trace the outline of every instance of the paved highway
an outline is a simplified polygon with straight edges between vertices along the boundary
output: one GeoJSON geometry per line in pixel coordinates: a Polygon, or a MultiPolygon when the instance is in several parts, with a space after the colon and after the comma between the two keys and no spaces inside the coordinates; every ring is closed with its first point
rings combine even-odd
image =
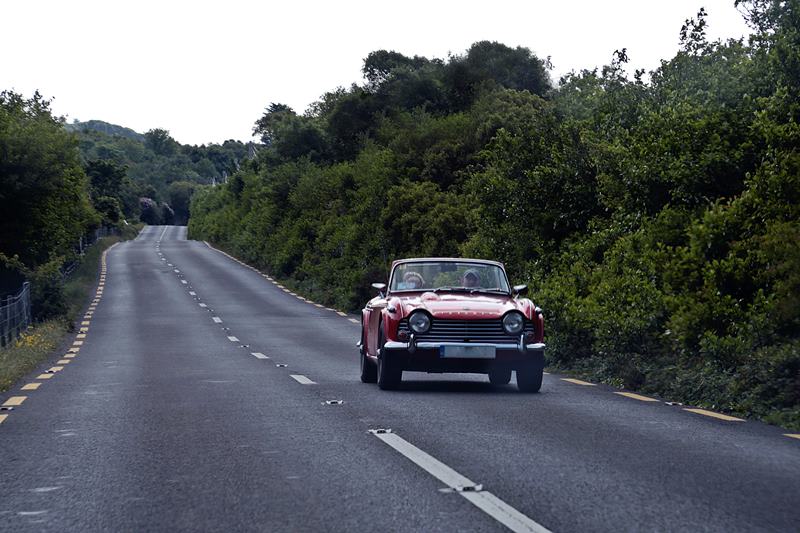
{"type": "Polygon", "coordinates": [[[784,435],[785,430],[756,422],[722,419],[648,398],[621,395],[612,389],[546,374],[541,394],[519,394],[514,386],[492,387],[485,376],[405,373],[402,390],[386,392],[360,382],[356,344],[359,328],[353,319],[292,294],[267,277],[201,242],[186,241],[186,227],[147,227],[136,240],[118,244],[108,252],[96,294],[78,332],[54,358],[0,397],[0,531],[395,531],[797,531],[800,526],[800,440],[784,435]]]}

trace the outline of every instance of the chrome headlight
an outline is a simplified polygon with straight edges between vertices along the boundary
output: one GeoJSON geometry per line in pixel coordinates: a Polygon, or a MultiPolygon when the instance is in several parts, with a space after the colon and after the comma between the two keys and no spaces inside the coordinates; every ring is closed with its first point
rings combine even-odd
{"type": "Polygon", "coordinates": [[[416,333],[422,334],[426,332],[430,329],[431,323],[430,318],[428,314],[422,311],[414,311],[410,316],[408,322],[411,329],[416,333]]]}
{"type": "Polygon", "coordinates": [[[509,334],[514,335],[521,333],[523,329],[524,325],[524,318],[522,314],[518,312],[510,312],[506,314],[502,321],[503,328],[505,332],[509,334]]]}

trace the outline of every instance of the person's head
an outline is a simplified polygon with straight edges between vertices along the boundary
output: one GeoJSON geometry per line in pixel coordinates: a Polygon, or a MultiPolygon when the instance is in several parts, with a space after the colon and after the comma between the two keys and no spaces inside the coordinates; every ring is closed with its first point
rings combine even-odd
{"type": "Polygon", "coordinates": [[[477,287],[480,285],[480,277],[478,273],[474,269],[470,269],[465,271],[462,277],[462,286],[470,288],[477,287]]]}
{"type": "Polygon", "coordinates": [[[424,281],[420,274],[416,272],[411,271],[405,273],[403,277],[404,282],[409,289],[421,289],[424,285],[424,281]]]}

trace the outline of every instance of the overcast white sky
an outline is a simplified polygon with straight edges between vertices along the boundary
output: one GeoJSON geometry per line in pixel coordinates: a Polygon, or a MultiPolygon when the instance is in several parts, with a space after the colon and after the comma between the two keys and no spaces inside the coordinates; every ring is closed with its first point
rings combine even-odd
{"type": "Polygon", "coordinates": [[[55,113],[79,120],[99,119],[143,132],[156,127],[168,129],[179,142],[193,144],[251,139],[252,125],[271,101],[288,104],[300,113],[324,92],[361,81],[362,60],[371,50],[386,49],[409,55],[446,58],[448,53],[461,54],[476,40],[495,40],[511,46],[526,46],[541,58],[552,56],[554,80],[566,72],[607,64],[614,50],[627,46],[631,72],[636,68],[653,69],[677,52],[679,27],[702,6],[708,13],[710,38],[737,38],[747,34],[747,27],[730,0],[479,1],[406,0],[394,2],[345,0],[320,2],[313,1],[251,2],[240,0],[198,1],[157,1],[14,0],[3,2],[0,38],[0,89],[13,89],[28,96],[36,89],[54,100],[55,113]]]}

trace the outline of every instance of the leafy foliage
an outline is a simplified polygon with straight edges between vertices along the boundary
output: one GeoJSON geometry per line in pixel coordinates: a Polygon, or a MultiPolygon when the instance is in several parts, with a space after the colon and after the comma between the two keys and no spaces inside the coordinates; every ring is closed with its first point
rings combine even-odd
{"type": "Polygon", "coordinates": [[[483,42],[445,61],[376,50],[364,62],[365,85],[327,92],[304,116],[275,103],[255,125],[267,146],[223,187],[199,189],[191,204],[190,235],[212,240],[327,303],[356,310],[370,296],[369,283],[382,280],[392,258],[417,255],[467,255],[504,260],[512,277],[528,280],[534,300],[546,310],[550,364],[579,371],[612,383],[800,428],[800,127],[800,1],[756,0],[738,3],[756,32],[749,41],[708,42],[703,9],[680,29],[681,50],[646,77],[642,71],[627,74],[628,50],[620,49],[603,69],[571,73],[551,88],[543,62],[524,49],[483,42]]]}
{"type": "Polygon", "coordinates": [[[86,176],[79,160],[74,138],[63,130],[62,120],[51,116],[48,102],[37,93],[29,100],[14,92],[5,91],[0,94],[0,213],[0,252],[8,256],[17,256],[25,265],[34,266],[45,263],[57,256],[67,254],[87,228],[98,223],[99,218],[90,204],[86,176]]]}
{"type": "Polygon", "coordinates": [[[116,198],[125,219],[135,220],[142,215],[142,197],[156,203],[152,210],[149,203],[143,219],[154,224],[173,222],[185,224],[188,219],[188,200],[185,195],[193,193],[194,185],[224,182],[254,150],[254,146],[231,140],[218,144],[195,146],[181,145],[171,137],[167,130],[156,128],[141,135],[127,128],[99,121],[89,121],[84,123],[78,122],[68,125],[68,129],[78,136],[81,157],[92,182],[92,198],[106,197],[116,198]],[[171,205],[172,201],[183,202],[177,206],[171,205]]]}

